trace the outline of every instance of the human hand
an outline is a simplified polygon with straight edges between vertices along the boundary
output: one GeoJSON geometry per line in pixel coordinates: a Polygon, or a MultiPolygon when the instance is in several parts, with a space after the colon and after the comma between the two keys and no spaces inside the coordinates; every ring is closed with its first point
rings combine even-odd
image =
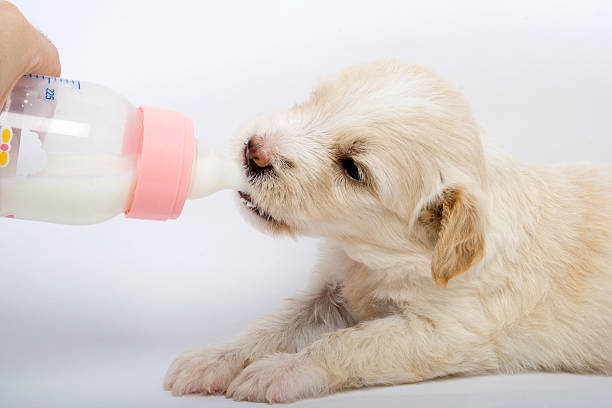
{"type": "Polygon", "coordinates": [[[4,105],[6,99],[18,80],[25,74],[39,74],[59,77],[61,69],[58,52],[54,45],[28,22],[18,9],[12,3],[0,0],[0,110],[4,105]]]}

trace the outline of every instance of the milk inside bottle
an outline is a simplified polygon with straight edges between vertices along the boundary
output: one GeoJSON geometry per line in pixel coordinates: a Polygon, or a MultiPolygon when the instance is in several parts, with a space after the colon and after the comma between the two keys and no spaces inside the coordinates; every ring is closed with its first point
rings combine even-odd
{"type": "Polygon", "coordinates": [[[69,224],[89,224],[103,221],[122,213],[127,217],[163,220],[178,218],[186,199],[201,197],[222,189],[239,189],[244,182],[244,175],[237,161],[224,158],[193,137],[193,123],[190,118],[177,112],[146,106],[136,108],[123,98],[107,88],[95,84],[38,75],[27,75],[20,80],[9,96],[0,114],[0,216],[69,224]]]}

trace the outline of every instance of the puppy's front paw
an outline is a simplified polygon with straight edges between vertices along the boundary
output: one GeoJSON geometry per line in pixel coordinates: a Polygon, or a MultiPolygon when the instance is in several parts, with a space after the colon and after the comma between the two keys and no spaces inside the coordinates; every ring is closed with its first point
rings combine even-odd
{"type": "Polygon", "coordinates": [[[227,389],[226,396],[235,400],[243,400],[273,403],[286,403],[295,401],[299,399],[323,395],[329,393],[329,377],[323,369],[316,367],[304,356],[297,354],[277,353],[256,361],[251,364],[240,373],[227,389]]]}
{"type": "Polygon", "coordinates": [[[168,369],[164,381],[164,389],[171,390],[173,395],[177,396],[196,393],[211,394],[223,394],[231,382],[243,368],[243,364],[236,351],[227,351],[211,348],[202,349],[187,351],[178,356],[168,369]]]}

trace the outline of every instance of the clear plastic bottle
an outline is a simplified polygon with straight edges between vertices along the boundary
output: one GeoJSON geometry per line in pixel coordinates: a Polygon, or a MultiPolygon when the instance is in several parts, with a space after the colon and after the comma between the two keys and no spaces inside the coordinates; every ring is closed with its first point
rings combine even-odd
{"type": "Polygon", "coordinates": [[[128,217],[163,220],[178,218],[186,199],[202,197],[222,189],[239,189],[244,179],[240,165],[215,153],[203,142],[194,140],[192,119],[177,112],[144,106],[136,108],[123,98],[107,88],[94,84],[38,75],[28,75],[19,80],[0,114],[0,216],[68,224],[88,224],[101,222],[122,213],[128,217]]]}

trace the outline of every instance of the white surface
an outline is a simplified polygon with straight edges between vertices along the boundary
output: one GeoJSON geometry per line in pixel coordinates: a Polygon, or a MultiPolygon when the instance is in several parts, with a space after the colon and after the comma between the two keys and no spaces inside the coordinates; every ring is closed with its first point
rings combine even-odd
{"type": "MultiPolygon", "coordinates": [[[[365,1],[258,2],[18,0],[17,5],[60,49],[65,77],[102,83],[127,96],[136,105],[143,103],[178,110],[193,117],[197,134],[222,151],[241,122],[259,112],[287,107],[306,97],[315,78],[353,63],[389,55],[431,65],[455,82],[466,94],[480,123],[505,150],[525,159],[544,162],[579,160],[609,161],[612,151],[610,122],[612,7],[608,2],[583,1],[579,2],[515,1],[500,7],[497,2],[365,1]]],[[[221,406],[230,403],[223,398],[173,398],[161,389],[161,379],[174,355],[186,348],[223,339],[274,308],[303,285],[316,256],[313,240],[272,239],[244,224],[232,203],[233,193],[223,192],[187,206],[179,221],[164,223],[117,219],[96,226],[74,227],[1,219],[0,282],[0,407],[141,407],[221,406]]],[[[531,374],[446,380],[408,386],[363,390],[306,402],[305,406],[605,406],[612,397],[612,379],[600,377],[531,374]]]]}

